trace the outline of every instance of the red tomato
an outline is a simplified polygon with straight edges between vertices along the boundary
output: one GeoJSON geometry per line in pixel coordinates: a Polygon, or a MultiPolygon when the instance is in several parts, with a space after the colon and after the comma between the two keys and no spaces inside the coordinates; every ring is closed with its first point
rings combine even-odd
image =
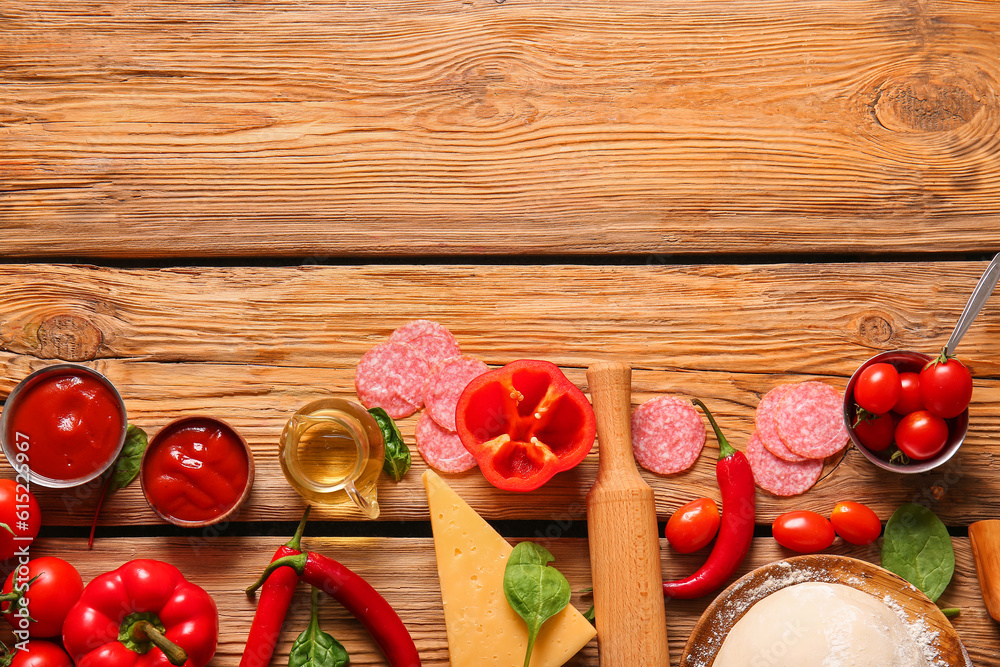
{"type": "Polygon", "coordinates": [[[859,545],[866,545],[875,541],[881,533],[881,523],[875,512],[863,504],[851,501],[837,503],[831,514],[830,521],[837,534],[849,543],[859,545]]]}
{"type": "Polygon", "coordinates": [[[73,663],[65,651],[56,644],[46,641],[31,639],[28,644],[29,651],[20,650],[16,651],[10,663],[10,667],[73,667],[73,663]]]}
{"type": "MultiPolygon", "coordinates": [[[[31,620],[26,621],[30,637],[61,637],[64,618],[81,595],[84,587],[81,576],[73,565],[60,558],[48,556],[30,560],[27,564],[27,572],[19,572],[20,568],[16,568],[7,578],[3,588],[4,595],[11,593],[16,587],[19,592],[27,584],[27,589],[23,594],[31,620]]],[[[19,603],[6,603],[3,608],[6,619],[13,627],[23,629],[22,622],[26,619],[15,616],[19,603]]],[[[32,651],[36,642],[31,641],[32,651]]]]}
{"type": "Polygon", "coordinates": [[[0,479],[0,523],[6,524],[14,534],[0,528],[0,560],[8,560],[23,548],[27,548],[37,535],[41,526],[41,511],[33,494],[23,485],[12,479],[0,479]],[[14,540],[15,536],[23,539],[14,540]]]}
{"type": "Polygon", "coordinates": [[[925,408],[920,393],[919,374],[912,372],[902,372],[900,376],[901,390],[899,398],[892,410],[901,416],[925,408]]]}
{"type": "Polygon", "coordinates": [[[720,525],[721,519],[716,503],[711,498],[700,498],[685,505],[675,511],[668,521],[665,530],[665,536],[673,549],[681,553],[691,553],[703,548],[714,538],[720,525]]]}
{"type": "Polygon", "coordinates": [[[886,449],[893,443],[896,424],[891,414],[884,414],[880,415],[869,415],[862,419],[854,428],[855,435],[868,450],[875,451],[881,451],[886,449]]]}
{"type": "Polygon", "coordinates": [[[970,402],[973,388],[971,375],[968,369],[956,359],[940,357],[925,366],[919,375],[920,392],[924,408],[933,414],[943,418],[955,417],[963,412],[970,402]]]}
{"type": "Polygon", "coordinates": [[[834,528],[824,516],[812,511],[793,511],[781,515],[775,519],[772,526],[773,536],[780,545],[800,553],[811,553],[821,551],[829,547],[833,543],[835,536],[834,528]]]}
{"type": "Polygon", "coordinates": [[[897,402],[900,392],[900,382],[898,370],[889,363],[876,363],[864,368],[854,386],[854,398],[857,404],[869,412],[876,414],[883,414],[890,411],[897,402]]]}
{"type": "Polygon", "coordinates": [[[900,450],[910,458],[916,460],[923,460],[931,458],[938,454],[944,447],[948,439],[949,433],[947,423],[941,418],[926,410],[919,410],[903,417],[897,426],[895,434],[895,441],[900,450]]]}

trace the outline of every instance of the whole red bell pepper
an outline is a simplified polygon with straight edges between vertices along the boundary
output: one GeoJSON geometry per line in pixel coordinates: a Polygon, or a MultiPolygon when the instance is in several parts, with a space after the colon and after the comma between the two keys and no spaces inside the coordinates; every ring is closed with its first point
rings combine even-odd
{"type": "Polygon", "coordinates": [[[595,442],[596,422],[592,406],[583,393],[551,362],[536,360],[518,360],[498,369],[484,373],[470,382],[459,399],[456,410],[457,431],[464,446],[476,459],[480,469],[488,481],[498,488],[511,491],[530,491],[538,488],[558,473],[574,467],[584,459],[595,442]]]}
{"type": "Polygon", "coordinates": [[[116,570],[98,576],[87,585],[81,597],[67,615],[63,628],[64,647],[78,667],[165,667],[169,664],[181,667],[204,667],[214,655],[218,641],[219,627],[217,607],[210,595],[200,587],[187,581],[175,566],[156,560],[141,559],[128,562],[116,570]]]}

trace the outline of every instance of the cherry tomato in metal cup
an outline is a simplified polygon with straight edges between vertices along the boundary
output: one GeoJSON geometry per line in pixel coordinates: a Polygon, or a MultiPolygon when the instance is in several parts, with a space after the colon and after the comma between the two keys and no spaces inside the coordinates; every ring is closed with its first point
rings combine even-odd
{"type": "Polygon", "coordinates": [[[870,451],[883,451],[891,445],[894,439],[896,424],[895,420],[891,414],[873,415],[869,413],[865,413],[854,427],[855,434],[862,444],[870,451]]]}
{"type": "Polygon", "coordinates": [[[875,414],[883,414],[890,411],[897,402],[900,392],[900,380],[898,370],[891,364],[880,361],[865,368],[860,375],[854,387],[854,398],[857,404],[868,412],[875,414]]]}
{"type": "Polygon", "coordinates": [[[690,553],[700,550],[710,543],[718,531],[721,521],[717,505],[711,498],[701,498],[684,505],[674,512],[668,521],[665,530],[665,536],[673,549],[680,553],[690,553]]]}
{"type": "Polygon", "coordinates": [[[10,658],[10,663],[3,662],[6,658],[5,654],[0,654],[0,664],[9,664],[9,667],[73,667],[73,663],[64,650],[54,643],[47,641],[31,639],[28,644],[30,650],[15,650],[10,658]]]}
{"type": "Polygon", "coordinates": [[[803,510],[790,512],[778,516],[772,524],[772,532],[775,539],[778,543],[787,548],[800,553],[814,553],[829,548],[835,539],[835,531],[830,521],[823,516],[815,512],[803,510]]]}
{"type": "Polygon", "coordinates": [[[944,419],[931,413],[927,410],[919,410],[903,417],[896,428],[895,441],[900,450],[908,457],[915,460],[925,460],[936,456],[944,447],[947,442],[949,434],[948,426],[944,419]]]}
{"type": "Polygon", "coordinates": [[[947,357],[943,353],[934,360],[928,363],[920,373],[920,395],[925,409],[938,417],[951,418],[959,415],[966,409],[971,399],[973,388],[971,374],[966,366],[953,357],[947,357]]]}
{"type": "Polygon", "coordinates": [[[903,372],[899,374],[901,387],[900,396],[892,410],[899,415],[905,415],[924,408],[924,405],[920,395],[919,374],[914,372],[903,372]]]}
{"type": "Polygon", "coordinates": [[[881,533],[882,527],[879,519],[875,512],[865,505],[852,501],[845,501],[837,504],[831,514],[830,521],[837,534],[847,542],[857,545],[867,545],[875,541],[881,533]]]}
{"type": "Polygon", "coordinates": [[[20,607],[26,607],[29,613],[27,631],[31,637],[57,637],[61,635],[65,617],[80,597],[84,588],[81,576],[73,565],[58,557],[46,556],[27,561],[25,573],[16,568],[8,577],[3,587],[3,594],[8,601],[3,603],[2,610],[8,622],[16,628],[22,619],[17,616],[20,607]]]}

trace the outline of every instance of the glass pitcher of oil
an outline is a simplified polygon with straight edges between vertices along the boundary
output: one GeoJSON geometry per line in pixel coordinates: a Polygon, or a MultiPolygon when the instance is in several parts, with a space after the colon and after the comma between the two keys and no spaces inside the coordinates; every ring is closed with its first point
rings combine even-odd
{"type": "Polygon", "coordinates": [[[331,398],[314,401],[301,408],[287,422],[279,441],[279,461],[286,479],[305,499],[321,504],[335,505],[351,501],[369,518],[378,518],[380,510],[377,500],[377,480],[383,468],[384,450],[383,435],[376,421],[362,406],[346,400],[331,398]]]}

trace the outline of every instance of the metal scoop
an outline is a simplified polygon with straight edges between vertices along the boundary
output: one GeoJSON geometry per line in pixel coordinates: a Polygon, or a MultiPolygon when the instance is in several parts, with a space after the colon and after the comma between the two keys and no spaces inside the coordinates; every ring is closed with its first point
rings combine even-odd
{"type": "Polygon", "coordinates": [[[1000,278],[1000,253],[998,253],[990,263],[982,275],[960,317],[950,338],[945,346],[944,351],[949,356],[954,355],[955,349],[971,324],[975,319],[991,295],[1000,278]]]}

